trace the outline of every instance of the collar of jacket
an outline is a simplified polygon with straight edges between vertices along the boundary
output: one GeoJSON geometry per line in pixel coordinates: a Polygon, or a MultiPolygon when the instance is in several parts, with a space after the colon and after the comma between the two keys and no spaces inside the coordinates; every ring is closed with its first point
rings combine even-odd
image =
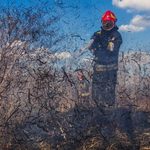
{"type": "Polygon", "coordinates": [[[112,31],[117,31],[119,29],[116,25],[115,27],[108,31],[104,30],[101,26],[101,29],[102,33],[109,33],[107,34],[114,32],[112,31]]]}

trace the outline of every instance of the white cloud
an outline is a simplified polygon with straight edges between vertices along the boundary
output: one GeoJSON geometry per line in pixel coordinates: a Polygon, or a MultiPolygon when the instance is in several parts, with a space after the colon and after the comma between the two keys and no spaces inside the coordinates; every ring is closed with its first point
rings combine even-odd
{"type": "Polygon", "coordinates": [[[135,25],[136,26],[150,27],[150,16],[145,16],[137,15],[131,20],[131,24],[135,25]]]}
{"type": "Polygon", "coordinates": [[[119,30],[124,31],[139,32],[142,31],[146,28],[142,27],[140,27],[130,24],[128,25],[121,25],[119,28],[119,30]]]}
{"type": "Polygon", "coordinates": [[[136,10],[145,11],[150,11],[150,0],[113,0],[112,3],[113,1],[113,5],[114,5],[121,8],[128,8],[136,10]]]}
{"type": "Polygon", "coordinates": [[[150,27],[150,16],[146,16],[136,15],[130,22],[130,24],[126,25],[122,25],[118,28],[122,31],[125,31],[138,32],[142,31],[149,27],[150,27]]]}

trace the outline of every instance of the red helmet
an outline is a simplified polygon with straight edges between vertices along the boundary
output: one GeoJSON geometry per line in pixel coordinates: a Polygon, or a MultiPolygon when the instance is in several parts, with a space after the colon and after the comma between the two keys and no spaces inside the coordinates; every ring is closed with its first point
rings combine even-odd
{"type": "Polygon", "coordinates": [[[108,10],[109,11],[106,11],[103,15],[101,20],[104,21],[111,21],[116,22],[117,20],[116,16],[115,15],[112,11],[108,10]]]}
{"type": "Polygon", "coordinates": [[[106,11],[103,15],[101,20],[102,22],[102,26],[104,30],[109,31],[115,27],[115,23],[117,20],[117,19],[114,13],[108,10],[109,11],[106,11]]]}

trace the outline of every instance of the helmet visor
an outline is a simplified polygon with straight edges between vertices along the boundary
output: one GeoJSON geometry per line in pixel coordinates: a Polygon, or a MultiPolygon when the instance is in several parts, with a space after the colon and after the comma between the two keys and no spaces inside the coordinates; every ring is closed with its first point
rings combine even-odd
{"type": "Polygon", "coordinates": [[[114,21],[102,21],[102,27],[103,29],[108,31],[112,29],[115,25],[114,21]]]}

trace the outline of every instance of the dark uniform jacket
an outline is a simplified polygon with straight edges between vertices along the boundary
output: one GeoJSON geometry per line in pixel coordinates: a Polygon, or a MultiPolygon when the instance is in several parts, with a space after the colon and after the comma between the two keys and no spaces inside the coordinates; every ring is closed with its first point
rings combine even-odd
{"type": "Polygon", "coordinates": [[[95,57],[95,61],[97,64],[104,65],[118,64],[118,61],[119,49],[122,42],[122,38],[119,32],[118,31],[118,27],[115,26],[112,30],[108,31],[103,30],[103,27],[102,30],[95,32],[92,38],[94,41],[91,46],[90,49],[92,49],[94,52],[95,57]]]}

